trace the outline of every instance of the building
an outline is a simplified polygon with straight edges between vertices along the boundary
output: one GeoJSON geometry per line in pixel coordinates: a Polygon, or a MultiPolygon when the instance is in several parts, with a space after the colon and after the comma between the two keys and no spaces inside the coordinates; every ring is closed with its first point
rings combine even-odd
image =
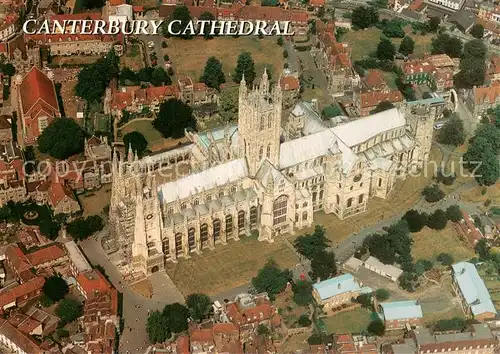
{"type": "Polygon", "coordinates": [[[64,250],[59,244],[52,244],[52,245],[39,249],[31,253],[26,254],[27,259],[32,268],[38,269],[55,266],[56,265],[67,262],[68,258],[64,250]]]}
{"type": "Polygon", "coordinates": [[[474,221],[470,215],[462,210],[462,214],[463,218],[457,223],[454,223],[455,229],[467,239],[471,247],[475,247],[478,241],[486,237],[482,233],[480,229],[475,225],[474,221]]]}
{"type": "Polygon", "coordinates": [[[68,255],[70,262],[70,267],[72,275],[76,277],[80,274],[88,272],[92,270],[91,266],[77,244],[73,240],[65,243],[64,242],[64,246],[68,255]]]}
{"type": "Polygon", "coordinates": [[[17,245],[9,245],[5,251],[5,262],[6,266],[10,268],[15,275],[17,279],[19,279],[21,283],[26,282],[36,277],[36,275],[31,270],[32,267],[28,260],[26,256],[22,251],[17,245]]]}
{"type": "Polygon", "coordinates": [[[54,84],[51,78],[36,67],[34,67],[23,77],[17,74],[14,83],[17,89],[18,112],[19,122],[21,125],[21,135],[18,139],[20,144],[32,145],[36,143],[36,139],[40,136],[43,130],[56,118],[61,117],[54,84]]]}
{"type": "Polygon", "coordinates": [[[367,287],[362,287],[362,284],[357,282],[355,278],[350,274],[346,274],[336,277],[314,284],[312,294],[314,299],[319,305],[323,305],[325,310],[331,310],[346,304],[350,304],[352,298],[355,298],[364,293],[372,293],[371,289],[367,287]]]}
{"type": "Polygon", "coordinates": [[[428,328],[413,330],[410,334],[409,338],[397,344],[392,344],[388,353],[393,354],[420,354],[440,352],[444,352],[454,354],[492,354],[497,352],[499,342],[492,333],[487,324],[473,324],[469,331],[459,333],[433,334],[428,328]]]}
{"type": "Polygon", "coordinates": [[[43,354],[44,352],[34,340],[30,336],[25,334],[15,327],[9,323],[9,321],[4,319],[0,319],[0,343],[4,345],[14,353],[19,354],[43,354]]]}
{"type": "Polygon", "coordinates": [[[491,83],[498,82],[500,81],[500,56],[493,55],[490,60],[487,64],[487,68],[488,68],[487,72],[491,83]]]}
{"type": "Polygon", "coordinates": [[[421,327],[423,324],[423,315],[421,307],[416,300],[410,300],[406,301],[401,301],[379,303],[380,312],[384,320],[386,330],[390,330],[403,329],[408,327],[415,328],[421,327]]]}
{"type": "Polygon", "coordinates": [[[444,7],[448,9],[456,11],[460,10],[463,6],[465,2],[465,0],[427,0],[431,3],[433,3],[444,7]]]}
{"type": "Polygon", "coordinates": [[[495,108],[500,102],[500,84],[493,83],[491,86],[479,87],[474,87],[472,95],[473,102],[474,115],[476,116],[484,114],[487,110],[491,108],[495,108]]]}
{"type": "Polygon", "coordinates": [[[451,14],[448,18],[448,22],[455,24],[461,31],[465,33],[469,33],[469,32],[473,26],[474,26],[476,17],[475,14],[470,11],[466,10],[460,10],[451,14]]]}
{"type": "Polygon", "coordinates": [[[360,116],[362,117],[370,115],[372,111],[376,108],[379,103],[384,102],[389,102],[398,107],[404,100],[403,96],[399,90],[390,90],[388,89],[384,91],[356,92],[355,90],[353,97],[354,104],[357,109],[360,116]]]}
{"type": "Polygon", "coordinates": [[[496,4],[488,2],[481,2],[479,6],[479,10],[477,15],[480,19],[497,23],[500,23],[500,6],[496,4]]]}
{"type": "Polygon", "coordinates": [[[453,280],[452,284],[455,292],[460,299],[463,311],[468,316],[480,321],[495,317],[497,313],[487,288],[484,282],[479,275],[474,264],[467,262],[460,262],[452,265],[452,272],[453,280]]]}
{"type": "Polygon", "coordinates": [[[7,115],[4,115],[0,116],[0,144],[4,145],[9,143],[13,140],[12,133],[12,127],[11,123],[12,121],[12,117],[7,115]]]}
{"type": "Polygon", "coordinates": [[[364,263],[364,267],[384,277],[389,279],[395,283],[403,272],[403,270],[394,266],[385,264],[381,262],[376,258],[371,255],[364,263]]]}
{"type": "Polygon", "coordinates": [[[300,90],[300,83],[299,79],[292,75],[289,75],[282,77],[280,83],[283,94],[283,106],[286,108],[291,106],[295,103],[299,96],[300,90]]]}
{"type": "Polygon", "coordinates": [[[42,277],[36,277],[28,281],[12,288],[6,289],[0,292],[0,313],[10,308],[18,306],[25,303],[30,300],[38,296],[42,293],[42,288],[46,280],[42,277]]]}
{"type": "MultiPolygon", "coordinates": [[[[333,348],[331,353],[340,354],[379,354],[376,343],[368,343],[366,336],[354,336],[350,334],[342,334],[334,337],[333,342],[333,348]]],[[[311,352],[314,353],[321,353],[323,354],[330,353],[323,348],[323,351],[311,352]]]]}
{"type": "Polygon", "coordinates": [[[328,85],[328,91],[335,97],[344,96],[346,91],[352,91],[359,85],[360,81],[359,77],[355,72],[352,66],[351,57],[351,50],[347,44],[337,42],[335,35],[335,27],[332,23],[325,25],[320,25],[318,20],[318,31],[317,42],[311,47],[311,53],[318,68],[323,71],[326,76],[328,85]]]}
{"type": "Polygon", "coordinates": [[[102,274],[99,270],[93,268],[93,270],[80,274],[76,277],[77,287],[80,292],[84,297],[86,299],[92,298],[101,294],[108,292],[112,289],[112,286],[106,278],[102,274]]]}
{"type": "Polygon", "coordinates": [[[439,54],[425,57],[423,60],[414,60],[405,62],[402,69],[405,76],[405,81],[409,83],[421,85],[424,84],[428,86],[432,91],[439,92],[443,92],[452,88],[453,88],[453,77],[457,70],[456,65],[452,59],[447,54],[439,54]]]}
{"type": "Polygon", "coordinates": [[[49,204],[53,211],[55,215],[60,214],[72,215],[81,211],[80,205],[73,191],[63,183],[59,182],[55,182],[50,184],[49,191],[49,204]]]}
{"type": "Polygon", "coordinates": [[[139,160],[129,151],[127,158],[115,152],[112,165],[113,179],[110,212],[111,237],[118,250],[120,262],[116,265],[127,276],[139,276],[164,269],[165,261],[175,262],[192,254],[258,232],[258,240],[271,242],[278,233],[294,232],[314,223],[313,212],[321,210],[343,219],[366,211],[368,198],[373,197],[386,198],[393,190],[395,181],[406,177],[408,171],[422,167],[430,151],[434,121],[444,107],[441,101],[416,102],[345,123],[325,122],[315,115],[303,115],[304,123],[284,128],[294,139],[283,138],[281,123],[282,107],[282,90],[279,84],[271,89],[265,72],[259,84],[252,89],[247,88],[245,80],[240,83],[238,124],[199,133],[187,132],[191,143],[139,160]],[[181,166],[190,171],[180,178],[160,184],[161,171],[167,171],[174,166],[181,166]]]}

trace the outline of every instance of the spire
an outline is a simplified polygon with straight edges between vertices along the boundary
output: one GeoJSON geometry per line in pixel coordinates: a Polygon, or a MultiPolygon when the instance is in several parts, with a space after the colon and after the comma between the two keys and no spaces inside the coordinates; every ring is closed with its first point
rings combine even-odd
{"type": "Polygon", "coordinates": [[[267,71],[267,67],[265,67],[259,87],[261,93],[268,93],[269,91],[269,81],[267,71]]]}
{"type": "Polygon", "coordinates": [[[134,156],[134,161],[138,161],[139,160],[137,151],[136,149],[134,156]]]}
{"type": "Polygon", "coordinates": [[[242,78],[240,82],[240,86],[241,86],[245,85],[246,87],[246,82],[245,77],[243,72],[242,77],[242,78]]]}
{"type": "Polygon", "coordinates": [[[127,160],[130,164],[133,160],[133,153],[132,148],[130,143],[129,146],[127,160]]]}

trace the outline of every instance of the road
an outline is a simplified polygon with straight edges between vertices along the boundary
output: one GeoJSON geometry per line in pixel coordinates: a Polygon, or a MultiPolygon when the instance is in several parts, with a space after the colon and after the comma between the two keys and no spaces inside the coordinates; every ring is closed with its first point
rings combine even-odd
{"type": "MultiPolygon", "coordinates": [[[[164,38],[162,34],[160,33],[156,35],[152,34],[153,35],[139,35],[138,38],[144,43],[144,47],[146,51],[147,60],[150,66],[150,53],[155,52],[157,55],[157,66],[165,69],[165,62],[163,56],[162,43],[164,38]],[[154,42],[154,48],[148,48],[148,42],[154,42]]],[[[144,17],[145,20],[158,20],[158,15],[157,11],[147,11],[144,17]]],[[[152,33],[153,28],[147,28],[148,33],[152,33]]],[[[161,28],[158,30],[161,31],[161,28]]]]}
{"type": "MultiPolygon", "coordinates": [[[[118,291],[123,292],[123,317],[125,321],[125,327],[120,340],[120,353],[126,353],[131,352],[129,354],[144,353],[149,343],[146,331],[147,310],[162,310],[167,303],[146,298],[138,294],[128,287],[121,286],[126,283],[124,283],[121,275],[117,269],[110,261],[101,246],[101,239],[108,231],[107,227],[94,237],[81,242],[80,245],[90,262],[95,265],[99,264],[104,268],[112,283],[118,291]]],[[[174,298],[172,302],[178,301],[174,298]]]]}

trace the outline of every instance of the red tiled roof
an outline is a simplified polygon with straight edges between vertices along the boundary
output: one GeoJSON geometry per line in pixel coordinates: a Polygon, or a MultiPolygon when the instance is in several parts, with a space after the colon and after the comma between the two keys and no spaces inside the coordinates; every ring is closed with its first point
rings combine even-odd
{"type": "Polygon", "coordinates": [[[32,266],[36,267],[45,263],[54,261],[63,257],[67,255],[65,252],[58,244],[54,244],[50,246],[40,249],[32,253],[27,254],[26,256],[32,266]]]}
{"type": "Polygon", "coordinates": [[[315,7],[323,7],[325,4],[325,0],[310,0],[309,3],[310,6],[315,7]]]}
{"type": "Polygon", "coordinates": [[[54,84],[42,71],[35,66],[33,66],[31,70],[27,73],[22,82],[20,88],[21,101],[23,112],[26,115],[34,113],[40,109],[45,108],[49,109],[49,112],[54,111],[59,111],[59,109],[54,84]],[[41,105],[41,107],[37,107],[37,103],[41,105]]]}
{"type": "Polygon", "coordinates": [[[50,185],[49,196],[49,198],[53,207],[57,206],[65,197],[75,200],[75,198],[72,191],[68,188],[62,183],[56,182],[55,182],[50,185]]]}
{"type": "Polygon", "coordinates": [[[6,338],[7,338],[12,342],[25,353],[34,354],[42,354],[42,350],[30,337],[25,335],[20,331],[9,323],[7,320],[1,319],[0,322],[0,334],[6,338]]]}
{"type": "Polygon", "coordinates": [[[135,12],[140,12],[144,11],[144,6],[140,6],[136,5],[132,7],[134,13],[135,12]]]}
{"type": "Polygon", "coordinates": [[[281,89],[285,91],[292,90],[296,90],[300,89],[300,81],[296,78],[292,76],[285,76],[280,80],[281,89]]]}
{"type": "Polygon", "coordinates": [[[95,269],[86,273],[82,273],[77,276],[76,280],[79,285],[84,291],[89,298],[97,294],[101,294],[111,290],[111,285],[97,269],[95,269]]]}
{"type": "Polygon", "coordinates": [[[474,98],[475,104],[481,104],[485,102],[486,101],[490,104],[494,104],[496,100],[500,95],[500,85],[491,85],[493,86],[485,87],[478,87],[474,89],[474,98]]]}
{"type": "Polygon", "coordinates": [[[126,3],[126,1],[124,0],[110,0],[109,2],[111,6],[118,6],[126,3]]]}
{"type": "Polygon", "coordinates": [[[8,289],[4,291],[0,292],[0,307],[4,308],[3,307],[11,303],[15,302],[17,298],[22,298],[26,295],[33,293],[35,293],[39,290],[41,290],[46,280],[42,277],[37,277],[30,280],[13,288],[8,289]]]}
{"type": "Polygon", "coordinates": [[[370,70],[368,74],[364,79],[365,84],[369,90],[374,89],[378,90],[383,88],[386,84],[385,80],[383,76],[379,71],[375,70],[370,70]]]}
{"type": "Polygon", "coordinates": [[[364,108],[375,107],[379,102],[387,101],[393,103],[403,102],[403,97],[400,91],[395,90],[388,92],[383,92],[377,91],[361,93],[360,95],[360,108],[364,108]]]}
{"type": "Polygon", "coordinates": [[[346,43],[337,43],[334,32],[334,25],[327,25],[324,29],[319,32],[318,38],[322,42],[325,49],[325,53],[330,63],[334,69],[338,69],[347,68],[351,67],[350,48],[346,43]]]}
{"type": "Polygon", "coordinates": [[[19,247],[11,245],[7,248],[5,252],[6,258],[11,266],[15,272],[20,273],[24,271],[29,270],[31,267],[27,258],[19,247]]]}
{"type": "Polygon", "coordinates": [[[183,336],[179,336],[176,341],[176,345],[177,353],[180,354],[189,354],[190,352],[190,346],[189,337],[186,335],[181,335],[183,336]]]}
{"type": "Polygon", "coordinates": [[[191,343],[196,342],[203,342],[205,343],[210,342],[214,342],[213,334],[211,329],[199,329],[190,332],[190,339],[191,343]]]}
{"type": "Polygon", "coordinates": [[[212,329],[214,333],[223,332],[227,333],[228,332],[239,332],[239,330],[238,326],[237,326],[232,323],[215,323],[212,328],[212,329]]]}

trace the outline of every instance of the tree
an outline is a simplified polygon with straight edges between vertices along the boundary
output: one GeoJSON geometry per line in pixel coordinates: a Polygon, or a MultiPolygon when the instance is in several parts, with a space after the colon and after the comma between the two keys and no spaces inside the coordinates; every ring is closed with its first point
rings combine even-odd
{"type": "Polygon", "coordinates": [[[238,57],[236,67],[233,74],[233,81],[237,83],[241,81],[242,77],[244,76],[246,83],[251,86],[256,76],[255,65],[252,57],[249,52],[242,52],[238,57]]]}
{"type": "Polygon", "coordinates": [[[53,301],[44,294],[42,294],[39,299],[39,301],[42,307],[46,308],[52,306],[54,303],[54,301],[53,301]]]}
{"type": "Polygon", "coordinates": [[[409,36],[405,36],[401,42],[399,49],[399,52],[406,56],[413,53],[415,44],[414,40],[410,37],[409,36]]]}
{"type": "Polygon", "coordinates": [[[405,33],[402,27],[401,22],[401,21],[395,19],[395,20],[389,20],[383,30],[383,33],[386,37],[391,38],[401,38],[405,37],[405,33]]]}
{"type": "Polygon", "coordinates": [[[383,336],[385,333],[385,326],[382,320],[378,319],[377,320],[373,320],[368,326],[367,330],[368,332],[378,336],[383,336]]]}
{"type": "Polygon", "coordinates": [[[331,105],[324,108],[323,109],[321,113],[321,116],[325,118],[330,118],[342,115],[342,111],[338,105],[331,105]]]}
{"type": "Polygon", "coordinates": [[[90,102],[100,102],[104,95],[106,89],[113,78],[118,77],[119,71],[119,58],[113,49],[106,56],[98,60],[94,63],[83,68],[78,74],[78,80],[75,89],[76,95],[90,102]]]}
{"type": "Polygon", "coordinates": [[[453,146],[459,146],[464,144],[466,135],[463,122],[457,114],[453,114],[451,118],[447,121],[440,131],[439,134],[438,139],[440,143],[453,146]]]}
{"type": "Polygon", "coordinates": [[[445,33],[441,33],[436,37],[432,40],[431,45],[432,48],[431,53],[434,54],[446,54],[453,58],[457,58],[461,56],[462,52],[462,42],[457,38],[449,35],[445,33]]]}
{"type": "Polygon", "coordinates": [[[478,254],[479,258],[483,260],[488,260],[490,257],[490,250],[491,248],[487,240],[483,238],[477,242],[474,248],[476,254],[478,254]]]}
{"type": "Polygon", "coordinates": [[[407,211],[403,217],[402,219],[406,221],[408,224],[411,233],[412,232],[418,232],[425,226],[426,226],[428,219],[428,215],[425,213],[421,213],[416,210],[412,209],[408,211],[407,211]]]}
{"type": "Polygon", "coordinates": [[[482,40],[478,39],[468,41],[464,46],[463,51],[463,58],[477,58],[484,59],[486,56],[487,52],[487,48],[485,44],[482,40]]]}
{"type": "Polygon", "coordinates": [[[310,275],[311,279],[316,279],[318,278],[323,280],[327,279],[331,276],[336,274],[337,269],[336,268],[335,255],[333,252],[329,252],[325,250],[322,250],[315,253],[311,261],[311,270],[310,275]]]}
{"type": "Polygon", "coordinates": [[[56,159],[63,160],[73,155],[83,151],[86,134],[81,128],[73,119],[61,118],[55,118],[42,133],[38,138],[38,147],[41,153],[47,153],[56,159]]]}
{"type": "Polygon", "coordinates": [[[474,39],[465,44],[462,57],[460,64],[460,72],[456,74],[454,78],[455,86],[459,88],[472,88],[475,86],[479,86],[483,84],[485,79],[486,68],[485,61],[487,49],[482,40],[474,39]]]}
{"type": "Polygon", "coordinates": [[[156,118],[153,122],[153,126],[161,133],[164,138],[180,138],[184,136],[185,129],[196,129],[196,121],[193,115],[191,107],[182,101],[175,99],[171,99],[161,103],[159,112],[156,118]]]}
{"type": "Polygon", "coordinates": [[[238,113],[238,108],[239,90],[236,86],[236,88],[226,88],[221,91],[219,97],[219,114],[224,122],[229,122],[233,121],[237,119],[238,113]]]}
{"type": "Polygon", "coordinates": [[[433,328],[434,331],[462,331],[466,329],[467,328],[467,324],[465,320],[465,319],[457,317],[450,319],[446,319],[440,320],[436,322],[433,328]]]}
{"type": "Polygon", "coordinates": [[[58,223],[50,219],[45,218],[40,220],[39,225],[39,229],[42,234],[51,240],[55,240],[57,238],[59,231],[61,227],[58,223]]]}
{"type": "Polygon", "coordinates": [[[98,215],[93,215],[86,218],[80,217],[68,223],[66,229],[69,235],[70,235],[76,240],[83,240],[87,238],[96,232],[103,229],[104,225],[102,218],[98,215]]]}
{"type": "Polygon", "coordinates": [[[137,131],[133,131],[131,132],[126,134],[123,138],[124,145],[126,150],[128,151],[129,147],[141,157],[145,150],[146,150],[148,143],[144,136],[140,133],[137,131]]]}
{"type": "Polygon", "coordinates": [[[377,106],[369,113],[372,114],[373,114],[385,111],[391,109],[395,107],[391,102],[387,101],[382,101],[377,104],[377,106]]]}
{"type": "Polygon", "coordinates": [[[424,272],[431,270],[433,268],[433,264],[432,261],[428,260],[420,259],[422,260],[418,260],[415,264],[415,269],[416,273],[420,276],[424,274],[424,272]]]}
{"type": "Polygon", "coordinates": [[[429,219],[427,225],[429,228],[437,230],[441,230],[445,228],[447,224],[448,219],[447,218],[446,212],[441,209],[436,209],[429,217],[429,219]]]}
{"type": "Polygon", "coordinates": [[[325,230],[321,225],[316,225],[313,233],[299,236],[294,242],[294,246],[297,251],[305,257],[309,259],[313,259],[313,256],[319,252],[325,250],[329,245],[331,241],[325,236],[325,230]]]}
{"type": "Polygon", "coordinates": [[[375,291],[375,296],[378,301],[385,301],[389,299],[390,295],[389,291],[383,288],[380,288],[375,291]]]}
{"type": "Polygon", "coordinates": [[[42,289],[43,292],[51,301],[56,302],[64,298],[67,293],[69,292],[69,288],[66,282],[62,277],[54,275],[46,279],[42,289]]]}
{"type": "MultiPolygon", "coordinates": [[[[215,21],[216,19],[214,15],[212,13],[208,12],[204,12],[200,15],[199,20],[202,21],[215,21]]],[[[204,38],[207,39],[212,39],[213,37],[214,36],[210,35],[210,31],[206,30],[205,29],[204,38]]]]}
{"type": "Polygon", "coordinates": [[[60,317],[63,322],[68,323],[72,322],[82,315],[82,304],[78,301],[71,299],[62,299],[57,305],[55,312],[58,317],[60,317]]]}
{"type": "Polygon", "coordinates": [[[10,77],[14,76],[14,75],[16,72],[16,70],[14,66],[10,63],[5,63],[7,64],[3,64],[1,68],[1,72],[6,75],[10,77]]]}
{"type": "Polygon", "coordinates": [[[190,312],[188,308],[178,303],[173,303],[175,304],[170,304],[165,306],[162,314],[165,318],[168,325],[169,330],[174,333],[179,333],[184,331],[188,329],[188,319],[190,315],[190,312]]]}
{"type": "Polygon", "coordinates": [[[150,81],[153,86],[157,86],[170,85],[172,82],[170,77],[163,67],[156,67],[152,72],[151,76],[150,81]]]}
{"type": "Polygon", "coordinates": [[[213,57],[209,57],[205,65],[204,71],[200,81],[204,82],[208,87],[219,89],[221,84],[225,82],[225,78],[224,74],[222,70],[222,65],[219,60],[212,56],[213,57]]]}
{"type": "Polygon", "coordinates": [[[212,302],[209,296],[205,294],[201,293],[197,293],[193,294],[189,294],[186,300],[186,305],[190,312],[191,316],[194,320],[199,322],[203,319],[210,313],[212,302]]]}
{"type": "Polygon", "coordinates": [[[447,219],[453,222],[458,222],[463,219],[463,218],[459,205],[455,204],[450,206],[446,209],[446,213],[447,219]]]}
{"type": "Polygon", "coordinates": [[[438,29],[441,21],[440,20],[438,17],[430,17],[427,24],[428,24],[429,31],[435,33],[438,29]]]}
{"type": "Polygon", "coordinates": [[[378,14],[377,10],[373,7],[359,6],[353,10],[351,16],[351,20],[353,27],[360,29],[364,29],[370,27],[378,22],[378,14]]]}
{"type": "Polygon", "coordinates": [[[257,329],[257,333],[258,335],[267,336],[270,334],[270,330],[269,329],[266,325],[261,323],[261,324],[258,325],[257,329]]]}
{"type": "Polygon", "coordinates": [[[166,319],[161,312],[157,311],[152,311],[148,316],[146,325],[146,329],[150,342],[155,343],[162,343],[169,339],[171,334],[170,333],[169,327],[166,319]]]}
{"type": "Polygon", "coordinates": [[[388,38],[382,37],[377,47],[376,55],[378,59],[383,60],[393,60],[396,53],[396,51],[395,47],[392,43],[388,38]]]}
{"type": "Polygon", "coordinates": [[[83,0],[82,4],[84,8],[88,10],[91,9],[100,9],[105,5],[105,1],[101,0],[83,0]]]}
{"type": "Polygon", "coordinates": [[[444,192],[440,189],[438,185],[434,184],[435,185],[428,186],[423,189],[422,194],[427,202],[432,203],[434,203],[440,200],[444,197],[444,192]]]}
{"type": "Polygon", "coordinates": [[[307,314],[303,314],[299,317],[298,322],[298,324],[302,327],[307,327],[311,325],[312,323],[312,321],[311,320],[307,314]]]}
{"type": "Polygon", "coordinates": [[[279,293],[284,290],[287,284],[291,278],[291,273],[288,269],[282,270],[280,269],[274,260],[270,259],[263,268],[260,269],[256,277],[252,278],[252,285],[259,293],[263,292],[267,292],[270,298],[273,299],[275,295],[279,293]]]}
{"type": "Polygon", "coordinates": [[[444,266],[449,266],[453,264],[454,260],[452,256],[450,254],[446,253],[441,253],[437,256],[437,260],[444,266]]]}
{"type": "Polygon", "coordinates": [[[366,293],[364,294],[358,295],[354,300],[354,302],[358,303],[363,307],[367,309],[371,310],[373,305],[372,294],[368,293],[366,293]]]}
{"type": "Polygon", "coordinates": [[[283,46],[284,42],[283,37],[280,36],[279,38],[278,36],[277,43],[279,46],[283,46]]]}
{"type": "Polygon", "coordinates": [[[184,39],[191,39],[192,35],[186,31],[186,33],[183,33],[188,25],[192,20],[189,10],[186,6],[177,6],[170,17],[168,22],[166,20],[162,27],[163,35],[168,36],[174,33],[181,33],[177,36],[184,39]],[[168,32],[168,26],[170,22],[174,22],[171,26],[171,33],[168,32]]]}
{"type": "Polygon", "coordinates": [[[300,306],[306,306],[312,302],[313,301],[312,292],[312,285],[310,282],[301,280],[297,282],[292,284],[292,288],[294,295],[293,294],[293,299],[296,304],[300,306]]]}
{"type": "Polygon", "coordinates": [[[479,184],[487,186],[494,185],[500,176],[500,166],[498,156],[494,154],[490,150],[483,155],[481,163],[479,167],[476,172],[476,179],[479,184]]]}
{"type": "Polygon", "coordinates": [[[474,24],[469,33],[474,37],[478,39],[482,39],[484,35],[484,27],[480,24],[474,24]]]}

